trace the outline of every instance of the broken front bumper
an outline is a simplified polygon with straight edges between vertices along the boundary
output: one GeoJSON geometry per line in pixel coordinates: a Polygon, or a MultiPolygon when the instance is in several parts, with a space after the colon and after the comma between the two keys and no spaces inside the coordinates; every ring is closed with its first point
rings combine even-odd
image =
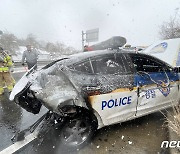
{"type": "Polygon", "coordinates": [[[14,101],[23,108],[27,111],[32,113],[34,114],[38,114],[41,108],[42,104],[35,96],[33,92],[29,90],[29,86],[27,89],[23,90],[20,94],[16,95],[14,101]]]}

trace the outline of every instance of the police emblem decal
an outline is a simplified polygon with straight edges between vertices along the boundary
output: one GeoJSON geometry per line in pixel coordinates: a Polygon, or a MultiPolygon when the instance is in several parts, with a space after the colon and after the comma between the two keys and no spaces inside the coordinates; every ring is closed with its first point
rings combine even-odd
{"type": "Polygon", "coordinates": [[[160,87],[159,88],[160,91],[165,97],[169,95],[170,91],[170,90],[169,86],[166,86],[166,83],[162,82],[160,87]]]}

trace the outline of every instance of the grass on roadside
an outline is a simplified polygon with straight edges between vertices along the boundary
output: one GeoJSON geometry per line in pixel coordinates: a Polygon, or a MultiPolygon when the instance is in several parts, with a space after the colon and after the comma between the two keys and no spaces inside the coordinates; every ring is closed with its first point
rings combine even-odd
{"type": "Polygon", "coordinates": [[[175,132],[180,138],[180,105],[179,105],[172,107],[172,112],[167,115],[169,116],[166,116],[166,119],[168,123],[168,125],[171,129],[174,133],[175,132]]]}

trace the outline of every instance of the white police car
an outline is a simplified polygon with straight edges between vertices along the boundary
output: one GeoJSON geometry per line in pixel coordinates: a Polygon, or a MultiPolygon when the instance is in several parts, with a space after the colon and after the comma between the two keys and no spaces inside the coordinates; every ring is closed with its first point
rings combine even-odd
{"type": "Polygon", "coordinates": [[[31,71],[23,76],[23,77],[15,86],[9,98],[14,101],[28,111],[36,114],[38,114],[42,104],[43,105],[53,112],[60,119],[65,119],[61,133],[62,141],[65,145],[77,147],[81,146],[91,138],[95,130],[108,125],[122,122],[155,112],[169,107],[178,103],[179,99],[179,79],[178,68],[173,68],[164,62],[154,57],[148,55],[120,50],[104,50],[102,51],[94,51],[83,53],[73,55],[56,61],[35,72],[31,71]]]}

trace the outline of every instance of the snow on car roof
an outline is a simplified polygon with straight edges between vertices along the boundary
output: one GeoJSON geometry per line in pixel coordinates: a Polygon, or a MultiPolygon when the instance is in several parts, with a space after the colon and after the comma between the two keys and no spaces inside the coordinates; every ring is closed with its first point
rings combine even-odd
{"type": "Polygon", "coordinates": [[[128,51],[120,49],[118,50],[113,50],[107,49],[105,50],[97,50],[93,51],[85,52],[74,54],[69,56],[70,60],[72,57],[73,59],[76,58],[83,58],[84,59],[85,58],[97,56],[109,54],[118,52],[131,53],[128,51]]]}
{"type": "Polygon", "coordinates": [[[54,63],[58,62],[59,63],[64,63],[66,65],[71,65],[71,64],[80,62],[80,61],[85,59],[88,58],[93,57],[97,57],[103,55],[107,55],[113,53],[121,53],[134,54],[138,54],[144,56],[142,55],[147,56],[151,56],[153,58],[158,59],[162,62],[165,63],[170,66],[170,65],[156,57],[151,55],[149,55],[145,53],[134,52],[122,49],[114,50],[107,49],[105,50],[98,50],[86,52],[79,53],[68,56],[67,56],[56,61],[54,63]]]}

